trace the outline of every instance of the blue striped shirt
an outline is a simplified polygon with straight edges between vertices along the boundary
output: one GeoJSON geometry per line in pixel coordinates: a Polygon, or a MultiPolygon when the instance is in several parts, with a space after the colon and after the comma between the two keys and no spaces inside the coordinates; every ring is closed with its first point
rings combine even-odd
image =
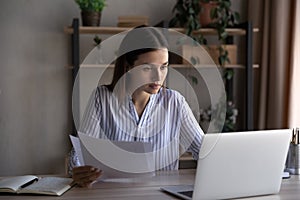
{"type": "Polygon", "coordinates": [[[178,159],[183,152],[188,151],[192,153],[194,159],[198,159],[198,155],[201,144],[203,133],[184,97],[176,91],[169,89],[162,89],[156,94],[152,94],[140,118],[134,106],[131,96],[127,95],[122,101],[104,86],[99,86],[92,94],[87,105],[79,131],[93,137],[121,141],[135,141],[150,142],[153,151],[160,151],[155,160],[155,165],[157,170],[171,170],[178,169],[178,159]],[[167,146],[172,143],[174,145],[167,146]]]}

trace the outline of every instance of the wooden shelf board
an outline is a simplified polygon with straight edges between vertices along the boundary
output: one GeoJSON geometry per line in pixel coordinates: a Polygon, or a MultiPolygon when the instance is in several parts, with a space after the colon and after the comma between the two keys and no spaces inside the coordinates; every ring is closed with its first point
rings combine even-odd
{"type": "MultiPolygon", "coordinates": [[[[121,33],[121,32],[129,30],[131,28],[125,27],[103,27],[105,26],[96,27],[80,26],[79,29],[79,33],[84,34],[114,34],[121,33]]],[[[65,27],[64,30],[65,33],[69,34],[73,34],[73,28],[71,27],[65,27]]]]}
{"type": "MultiPolygon", "coordinates": [[[[226,65],[223,67],[215,65],[207,64],[209,65],[198,65],[194,66],[192,65],[176,64],[172,64],[169,66],[176,68],[187,68],[191,67],[200,68],[209,68],[213,67],[226,68],[245,68],[245,65],[238,64],[234,64],[226,65]]],[[[254,63],[253,68],[259,68],[259,65],[254,63]]]]}
{"type": "MultiPolygon", "coordinates": [[[[180,64],[170,64],[170,67],[177,68],[187,69],[188,68],[207,68],[216,67],[216,65],[202,65],[196,66],[180,64]]],[[[114,68],[114,65],[96,64],[83,64],[79,66],[85,68],[104,68],[108,67],[110,68],[114,68]]],[[[227,65],[224,67],[221,68],[245,68],[245,66],[243,65],[238,64],[234,65],[227,65]]],[[[253,68],[259,68],[259,65],[254,63],[253,68]]],[[[73,69],[73,66],[69,66],[71,65],[65,67],[68,67],[66,68],[73,69]]]]}
{"type": "MultiPolygon", "coordinates": [[[[80,26],[79,29],[79,33],[82,34],[116,34],[132,29],[133,27],[132,28],[128,27],[108,27],[102,26],[96,27],[80,26]]],[[[204,35],[216,35],[217,33],[216,29],[210,28],[203,28],[194,32],[194,34],[198,34],[200,33],[204,35]]],[[[245,35],[246,33],[247,32],[243,29],[237,28],[230,28],[226,29],[229,35],[245,35]]],[[[67,34],[73,34],[73,28],[71,27],[64,27],[64,32],[67,34]]],[[[171,28],[168,30],[173,31],[175,31],[183,33],[185,33],[185,29],[183,28],[171,28]]],[[[254,28],[253,31],[254,32],[258,32],[259,30],[258,28],[254,28]]]]}
{"type": "MultiPolygon", "coordinates": [[[[204,35],[217,35],[217,30],[212,28],[203,28],[201,29],[200,29],[196,31],[194,31],[194,34],[198,34],[200,33],[204,35]]],[[[243,29],[239,28],[227,28],[226,31],[227,31],[229,35],[245,35],[246,33],[247,32],[243,29]]],[[[172,28],[170,29],[171,31],[173,30],[178,32],[185,33],[186,30],[183,28],[172,28]]],[[[253,28],[253,32],[259,32],[259,29],[257,28],[253,28]]]]}

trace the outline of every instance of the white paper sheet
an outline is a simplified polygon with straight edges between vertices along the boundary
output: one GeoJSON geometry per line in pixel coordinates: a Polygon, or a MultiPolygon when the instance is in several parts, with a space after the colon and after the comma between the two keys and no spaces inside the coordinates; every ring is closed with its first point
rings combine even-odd
{"type": "Polygon", "coordinates": [[[78,157],[80,164],[84,165],[84,161],[83,159],[81,147],[79,138],[71,135],[69,136],[74,149],[78,157]]]}
{"type": "Polygon", "coordinates": [[[102,170],[102,174],[101,179],[116,178],[131,178],[143,176],[153,176],[155,169],[154,157],[151,151],[151,143],[137,142],[110,141],[110,140],[94,138],[82,133],[79,133],[79,138],[74,137],[70,138],[77,154],[82,154],[82,161],[85,165],[89,165],[94,166],[102,170]]]}

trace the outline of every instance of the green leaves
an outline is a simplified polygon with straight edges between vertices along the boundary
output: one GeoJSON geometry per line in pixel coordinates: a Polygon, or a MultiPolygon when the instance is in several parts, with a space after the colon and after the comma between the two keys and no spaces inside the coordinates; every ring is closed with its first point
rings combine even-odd
{"type": "Polygon", "coordinates": [[[239,23],[240,19],[240,14],[238,12],[234,12],[232,16],[232,19],[230,20],[234,21],[235,24],[239,23]]]}
{"type": "Polygon", "coordinates": [[[215,126],[215,127],[219,127],[223,126],[222,132],[230,132],[235,131],[236,127],[238,112],[238,110],[235,105],[232,101],[229,101],[225,104],[220,101],[221,102],[217,103],[214,107],[209,107],[205,109],[201,109],[200,112],[200,124],[203,122],[213,122],[215,126]],[[224,125],[222,120],[218,120],[223,117],[218,118],[214,118],[214,116],[221,116],[225,117],[225,120],[224,125]]]}
{"type": "Polygon", "coordinates": [[[174,7],[172,11],[176,14],[175,15],[171,20],[169,23],[169,26],[172,27],[178,26],[187,28],[186,33],[188,36],[192,36],[192,32],[200,28],[200,24],[198,19],[199,11],[200,11],[199,4],[199,0],[177,0],[177,2],[174,7]]]}
{"type": "Polygon", "coordinates": [[[226,69],[224,72],[224,78],[228,80],[231,80],[233,77],[234,73],[233,69],[226,69]]]}
{"type": "Polygon", "coordinates": [[[196,77],[192,75],[188,75],[188,76],[191,80],[193,84],[197,85],[198,84],[198,80],[197,77],[196,77]]]}
{"type": "Polygon", "coordinates": [[[194,65],[201,63],[200,62],[200,61],[199,57],[191,56],[190,59],[191,64],[194,65]]]}
{"type": "Polygon", "coordinates": [[[101,12],[106,5],[106,0],[75,0],[75,1],[79,6],[82,11],[92,11],[101,12]]]}
{"type": "MultiPolygon", "coordinates": [[[[232,27],[239,23],[240,16],[238,12],[231,11],[231,0],[177,0],[177,1],[173,9],[175,16],[171,20],[169,24],[170,27],[180,26],[186,28],[186,35],[190,36],[201,44],[207,44],[206,40],[202,34],[194,35],[193,34],[194,31],[200,29],[201,25],[199,21],[199,15],[201,8],[201,4],[198,2],[201,1],[204,3],[215,3],[218,5],[210,10],[210,17],[213,22],[209,26],[216,29],[218,33],[218,38],[222,44],[226,44],[226,39],[228,38],[228,34],[225,28],[232,27]]],[[[219,64],[222,66],[230,62],[228,56],[228,52],[225,50],[220,51],[219,64]]]]}
{"type": "Polygon", "coordinates": [[[213,19],[217,18],[218,16],[217,9],[213,8],[212,10],[211,8],[210,14],[210,18],[213,19]]]}
{"type": "MultiPolygon", "coordinates": [[[[228,34],[226,28],[232,27],[239,23],[240,18],[239,13],[235,12],[231,10],[231,0],[177,0],[177,1],[173,9],[174,16],[171,20],[169,24],[170,27],[174,27],[178,26],[186,28],[186,34],[201,44],[207,44],[206,40],[202,34],[193,34],[194,31],[200,29],[201,25],[199,21],[199,15],[201,8],[201,4],[198,2],[200,1],[204,3],[217,3],[217,7],[213,8],[210,12],[210,18],[212,19],[213,23],[208,26],[216,29],[218,33],[218,38],[221,44],[226,44],[226,39],[228,38],[228,34]]],[[[222,113],[217,113],[217,115],[222,115],[226,116],[225,124],[223,130],[226,131],[230,131],[234,130],[236,122],[237,110],[232,102],[227,102],[226,108],[226,112],[222,113]]],[[[228,52],[224,45],[220,45],[218,51],[219,49],[219,58],[218,60],[220,65],[223,66],[227,63],[231,63],[228,57],[228,52]]],[[[232,79],[234,71],[231,69],[225,68],[224,72],[224,78],[228,80],[232,79]]],[[[195,65],[199,63],[199,58],[196,56],[191,56],[189,60],[191,64],[195,65]]],[[[221,110],[216,108],[210,109],[209,108],[206,113],[206,116],[211,116],[212,113],[221,110]]],[[[198,84],[198,78],[192,75],[188,75],[193,85],[194,84],[198,84]]],[[[214,123],[220,123],[218,120],[214,123]]],[[[221,104],[216,107],[223,105],[221,104]]]]}
{"type": "Polygon", "coordinates": [[[99,45],[102,41],[102,39],[97,35],[96,34],[93,40],[95,43],[95,45],[99,45]]]}
{"type": "MultiPolygon", "coordinates": [[[[233,12],[231,9],[231,0],[213,0],[218,3],[218,6],[212,9],[210,13],[210,16],[213,22],[213,23],[210,25],[216,29],[217,29],[219,40],[224,44],[226,44],[226,40],[228,36],[228,33],[225,28],[232,27],[240,22],[239,21],[240,17],[238,12],[233,12]]],[[[220,54],[219,59],[219,63],[222,67],[223,66],[227,63],[231,63],[228,57],[228,51],[221,46],[220,46],[219,50],[220,54]]]]}

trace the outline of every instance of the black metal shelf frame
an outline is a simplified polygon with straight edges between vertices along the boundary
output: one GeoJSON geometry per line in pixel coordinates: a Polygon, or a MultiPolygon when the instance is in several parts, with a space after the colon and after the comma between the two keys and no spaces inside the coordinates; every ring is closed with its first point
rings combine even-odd
{"type": "MultiPolygon", "coordinates": [[[[245,38],[246,44],[245,43],[246,51],[246,61],[245,66],[246,74],[245,83],[246,91],[246,95],[245,102],[246,100],[245,125],[245,130],[253,130],[253,64],[252,53],[253,31],[252,22],[246,22],[239,25],[238,27],[244,29],[246,32],[245,38]]],[[[80,47],[79,28],[79,18],[74,18],[72,23],[73,33],[71,34],[72,50],[72,55],[73,75],[73,80],[75,81],[77,75],[79,70],[80,64],[80,58],[79,51],[80,47]]],[[[77,105],[79,105],[79,98],[78,96],[77,100],[73,99],[73,104],[78,103],[77,105]]],[[[75,112],[79,113],[79,106],[77,107],[72,108],[75,109],[75,112]]],[[[74,84],[79,84],[79,80],[77,80],[74,84]]],[[[77,117],[74,114],[73,117],[77,117]]],[[[75,121],[80,119],[74,119],[75,121]]],[[[73,87],[78,88],[79,87],[73,87]]]]}

